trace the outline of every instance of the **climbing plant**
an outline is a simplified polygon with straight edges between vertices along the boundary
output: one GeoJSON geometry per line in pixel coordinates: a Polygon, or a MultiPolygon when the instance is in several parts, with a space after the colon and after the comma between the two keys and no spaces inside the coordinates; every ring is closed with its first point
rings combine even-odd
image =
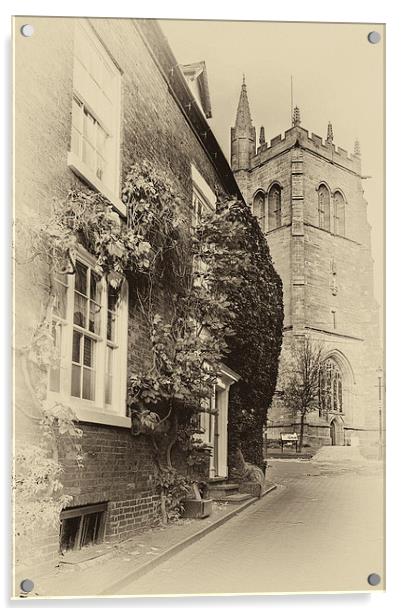
{"type": "Polygon", "coordinates": [[[241,379],[231,387],[229,406],[229,447],[231,472],[236,472],[236,450],[240,447],[247,461],[263,467],[262,450],[263,428],[267,419],[267,414],[275,390],[282,339],[283,314],[282,283],[273,265],[266,239],[249,207],[241,201],[226,199],[218,203],[216,213],[200,228],[200,237],[214,247],[214,258],[217,262],[214,268],[213,285],[225,294],[227,302],[231,309],[230,328],[235,334],[227,338],[226,363],[241,375],[241,379]]]}
{"type": "MultiPolygon", "coordinates": [[[[53,360],[52,309],[57,297],[56,274],[75,274],[74,258],[78,245],[84,246],[96,258],[96,269],[118,291],[125,276],[129,279],[132,300],[149,334],[149,362],[145,357],[141,366],[133,367],[128,382],[128,407],[133,420],[133,434],[148,433],[154,450],[163,519],[167,521],[179,513],[181,499],[189,491],[191,482],[208,460],[209,452],[200,438],[199,413],[216,411],[205,404],[213,392],[223,360],[241,375],[241,381],[234,387],[230,402],[229,429],[231,449],[241,447],[248,461],[261,463],[262,428],[275,386],[283,320],[281,282],[273,267],[268,248],[257,222],[246,205],[237,199],[220,198],[215,211],[202,215],[196,226],[191,224],[191,209],[165,174],[155,170],[149,163],[133,164],[128,171],[122,188],[122,198],[127,208],[127,222],[123,222],[103,196],[89,189],[70,191],[64,200],[54,202],[52,215],[30,229],[31,261],[38,260],[46,265],[49,291],[44,317],[36,329],[29,348],[24,350],[30,361],[45,375],[53,360]],[[187,468],[193,469],[192,477],[174,466],[174,450],[179,448],[186,458],[187,468]]],[[[53,453],[58,449],[57,434],[66,434],[75,439],[80,432],[69,409],[46,406],[46,385],[42,379],[38,397],[42,411],[41,428],[48,437],[57,438],[53,453]]],[[[61,470],[55,465],[49,473],[49,494],[58,493],[61,470]]],[[[76,451],[77,461],[81,464],[79,446],[76,451]]]]}

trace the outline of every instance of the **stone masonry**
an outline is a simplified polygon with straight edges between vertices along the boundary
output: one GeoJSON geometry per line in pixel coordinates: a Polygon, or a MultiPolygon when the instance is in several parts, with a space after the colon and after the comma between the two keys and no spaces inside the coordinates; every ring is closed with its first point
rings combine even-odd
{"type": "MultiPolygon", "coordinates": [[[[260,134],[260,144],[257,150],[245,83],[243,81],[235,125],[232,129],[231,164],[244,198],[254,211],[264,229],[275,266],[283,281],[285,319],[283,348],[288,347],[296,337],[309,336],[322,342],[327,357],[334,361],[342,377],[342,409],[324,414],[308,414],[306,440],[312,447],[327,444],[349,444],[358,440],[363,444],[378,439],[379,418],[377,369],[382,363],[379,341],[378,306],[373,294],[373,264],[370,245],[370,228],[367,218],[367,207],[362,186],[360,147],[357,142],[352,156],[333,144],[333,131],[330,123],[326,140],[302,128],[299,109],[295,109],[292,127],[266,144],[264,128],[260,134]],[[328,192],[328,225],[326,230],[319,217],[319,188],[323,185],[328,192]],[[280,193],[280,220],[273,224],[270,209],[270,190],[274,185],[280,193]],[[337,212],[335,200],[342,197],[344,205],[344,230],[335,228],[337,212]]],[[[285,408],[277,394],[268,415],[267,439],[280,439],[280,433],[297,430],[298,420],[285,408]]]]}

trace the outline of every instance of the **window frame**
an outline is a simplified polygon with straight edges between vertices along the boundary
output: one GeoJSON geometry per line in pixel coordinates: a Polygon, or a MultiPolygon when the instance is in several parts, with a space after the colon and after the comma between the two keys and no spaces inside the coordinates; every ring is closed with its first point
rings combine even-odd
{"type": "Polygon", "coordinates": [[[104,540],[106,527],[106,517],[108,509],[108,503],[104,502],[100,503],[78,507],[73,507],[60,511],[60,526],[59,549],[62,554],[66,554],[67,552],[78,551],[89,545],[95,545],[103,542],[104,540]],[[63,528],[67,520],[75,519],[76,518],[80,519],[79,524],[76,534],[73,548],[63,550],[62,542],[63,528]],[[95,540],[86,544],[81,545],[83,537],[83,529],[86,517],[94,514],[99,514],[99,522],[96,534],[95,540]]]}
{"type": "Polygon", "coordinates": [[[282,190],[281,185],[277,182],[275,182],[270,186],[267,197],[268,207],[268,226],[269,230],[273,230],[278,228],[282,226],[282,190]],[[274,200],[276,194],[278,198],[274,200]]]}
{"type": "Polygon", "coordinates": [[[266,196],[263,190],[258,190],[253,197],[252,210],[253,215],[256,217],[260,225],[262,232],[265,233],[268,229],[266,213],[266,196]]]}
{"type": "MultiPolygon", "coordinates": [[[[66,296],[66,315],[63,320],[57,315],[52,317],[55,322],[61,326],[60,365],[60,391],[51,391],[49,386],[50,376],[50,370],[47,395],[49,401],[56,403],[62,403],[72,408],[77,414],[79,420],[91,422],[130,427],[131,421],[127,414],[126,403],[127,371],[128,319],[128,283],[124,280],[120,293],[120,300],[117,309],[117,319],[116,338],[118,344],[107,340],[107,317],[108,313],[107,296],[107,283],[104,276],[100,278],[101,292],[101,301],[100,330],[99,334],[91,332],[74,322],[75,273],[67,276],[68,284],[66,296]],[[95,400],[78,397],[71,395],[72,377],[72,364],[73,336],[74,330],[95,340],[95,400]],[[105,390],[107,369],[107,349],[112,344],[115,351],[113,361],[113,372],[115,380],[113,387],[113,395],[111,404],[106,404],[106,394],[105,390]]],[[[93,270],[96,264],[96,259],[81,246],[76,257],[76,261],[93,270]]]]}
{"type": "Polygon", "coordinates": [[[333,197],[333,204],[334,230],[334,234],[342,237],[346,237],[346,201],[343,195],[340,190],[335,190],[333,197]],[[339,214],[341,211],[341,217],[339,214]],[[341,220],[341,225],[339,224],[341,220]],[[340,230],[340,225],[342,227],[340,230]]]}
{"type": "MultiPolygon", "coordinates": [[[[109,152],[106,156],[106,163],[110,170],[111,178],[110,184],[99,178],[94,170],[84,161],[82,156],[73,151],[73,117],[71,121],[70,146],[67,158],[68,167],[86,182],[107,197],[118,211],[125,216],[127,209],[120,198],[121,140],[121,108],[122,86],[122,72],[110,55],[88,20],[78,19],[75,25],[76,30],[74,44],[74,66],[72,99],[71,104],[73,110],[74,98],[78,99],[81,103],[112,141],[109,152]],[[86,36],[98,57],[98,61],[103,63],[112,74],[115,81],[113,102],[109,97],[86,64],[82,62],[78,52],[77,41],[79,36],[86,36]],[[82,87],[82,80],[77,79],[75,74],[78,63],[88,76],[88,80],[92,80],[95,86],[110,103],[110,117],[101,118],[94,108],[95,102],[88,99],[82,87]]],[[[96,96],[96,91],[92,96],[96,96]]]]}
{"type": "Polygon", "coordinates": [[[325,183],[321,182],[317,189],[317,194],[318,202],[317,206],[318,212],[318,227],[323,230],[329,232],[331,231],[331,191],[325,183]],[[321,198],[321,189],[325,190],[328,197],[327,207],[327,211],[325,210],[325,206],[323,206],[321,198]],[[324,225],[327,221],[327,226],[324,225]]]}

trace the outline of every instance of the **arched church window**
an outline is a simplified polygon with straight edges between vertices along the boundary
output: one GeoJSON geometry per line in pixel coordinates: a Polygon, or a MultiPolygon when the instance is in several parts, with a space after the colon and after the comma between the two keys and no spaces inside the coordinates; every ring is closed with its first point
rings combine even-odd
{"type": "Polygon", "coordinates": [[[320,372],[320,385],[319,390],[320,396],[320,413],[343,413],[343,396],[342,375],[338,365],[334,359],[330,358],[324,362],[320,372]]]}
{"type": "Polygon", "coordinates": [[[268,195],[268,226],[269,230],[271,230],[281,226],[281,189],[278,184],[274,184],[270,189],[268,195]]]}
{"type": "Polygon", "coordinates": [[[253,202],[253,213],[259,222],[261,228],[264,233],[266,225],[265,216],[265,198],[264,193],[261,191],[255,195],[253,202]]]}
{"type": "Polygon", "coordinates": [[[318,205],[319,223],[319,227],[325,230],[330,231],[330,193],[327,187],[323,184],[321,184],[318,189],[318,205]]]}
{"type": "Polygon", "coordinates": [[[335,234],[343,236],[345,235],[345,202],[342,194],[337,190],[334,195],[334,226],[335,234]]]}

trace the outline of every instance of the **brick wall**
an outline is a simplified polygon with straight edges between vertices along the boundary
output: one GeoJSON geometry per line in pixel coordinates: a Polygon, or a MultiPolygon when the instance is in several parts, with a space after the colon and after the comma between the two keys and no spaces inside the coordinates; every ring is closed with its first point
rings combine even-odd
{"type": "MultiPolygon", "coordinates": [[[[15,189],[16,219],[27,221],[48,216],[53,199],[64,198],[70,188],[83,184],[67,166],[67,154],[70,148],[73,62],[73,19],[57,18],[29,18],[35,29],[35,45],[28,39],[16,47],[16,78],[15,189]]],[[[93,27],[122,72],[121,178],[132,163],[146,159],[168,174],[182,196],[190,215],[192,189],[191,164],[195,165],[213,190],[215,183],[221,185],[218,173],[185,118],[132,20],[91,19],[93,27]]],[[[88,423],[82,424],[83,432],[84,468],[79,472],[73,460],[63,459],[65,491],[73,497],[72,505],[83,505],[107,501],[106,538],[121,540],[135,533],[137,529],[156,523],[159,518],[159,505],[154,483],[155,469],[151,444],[146,437],[133,436],[129,429],[88,423]]],[[[26,344],[43,313],[47,283],[45,274],[36,263],[26,263],[22,257],[15,269],[16,349],[26,344]]],[[[23,443],[36,440],[38,433],[37,424],[28,417],[33,411],[32,398],[21,373],[17,367],[15,430],[16,440],[23,443]]],[[[147,360],[149,349],[148,330],[140,320],[134,295],[129,300],[128,373],[147,360]]],[[[57,559],[58,531],[47,531],[34,545],[37,562],[43,554],[50,563],[57,559]]],[[[17,236],[17,247],[23,256],[26,244],[22,236],[17,236]]],[[[16,32],[24,21],[17,20],[16,32]]],[[[22,555],[28,559],[27,551],[22,555]]]]}

